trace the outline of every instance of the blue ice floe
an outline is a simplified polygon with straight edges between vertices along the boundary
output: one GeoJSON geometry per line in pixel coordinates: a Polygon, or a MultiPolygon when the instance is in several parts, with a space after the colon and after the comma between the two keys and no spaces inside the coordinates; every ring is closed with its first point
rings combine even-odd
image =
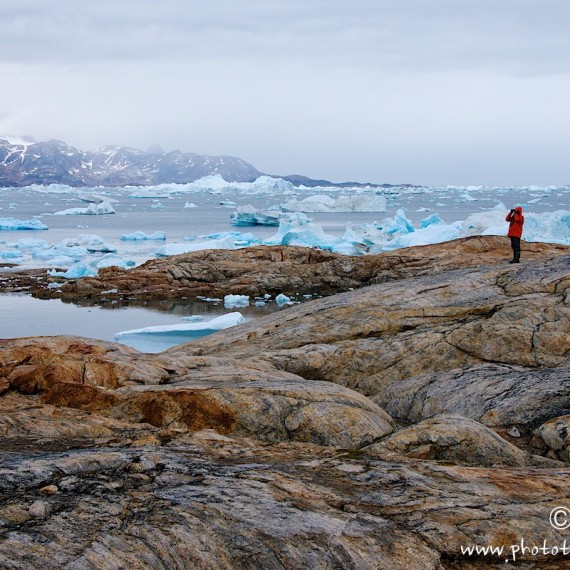
{"type": "Polygon", "coordinates": [[[123,234],[120,236],[120,240],[125,241],[133,241],[156,240],[165,240],[166,236],[164,232],[160,231],[155,232],[151,234],[147,234],[141,231],[137,231],[127,234],[123,234]]]}
{"type": "Polygon", "coordinates": [[[27,220],[19,220],[12,217],[6,218],[0,218],[0,230],[48,230],[49,228],[39,220],[35,218],[27,220]]]}
{"type": "MultiPolygon", "coordinates": [[[[76,262],[64,271],[58,271],[55,269],[49,270],[49,275],[54,276],[63,277],[69,279],[74,279],[86,277],[93,277],[97,276],[100,269],[110,267],[118,267],[124,269],[128,269],[135,266],[136,262],[132,260],[126,260],[115,254],[109,253],[93,260],[76,262]]],[[[53,267],[56,260],[52,258],[51,262],[53,267]]]]}
{"type": "Polygon", "coordinates": [[[144,352],[159,352],[175,345],[202,337],[212,333],[232,327],[245,322],[244,317],[238,312],[231,312],[208,321],[196,322],[188,322],[180,324],[170,325],[154,326],[118,332],[114,335],[116,340],[144,352]]]}

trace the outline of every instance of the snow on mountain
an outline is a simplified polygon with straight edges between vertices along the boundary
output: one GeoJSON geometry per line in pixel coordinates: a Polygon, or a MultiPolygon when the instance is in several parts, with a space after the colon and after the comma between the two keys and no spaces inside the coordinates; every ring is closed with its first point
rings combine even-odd
{"type": "Polygon", "coordinates": [[[184,153],[178,150],[167,153],[157,152],[153,149],[149,152],[123,146],[106,146],[93,151],[83,151],[56,140],[37,142],[32,139],[0,135],[0,186],[20,187],[35,184],[63,184],[79,187],[140,185],[145,186],[167,183],[188,183],[209,175],[221,175],[225,180],[237,182],[252,182],[262,174],[252,165],[236,157],[199,155],[194,153],[184,153]]]}

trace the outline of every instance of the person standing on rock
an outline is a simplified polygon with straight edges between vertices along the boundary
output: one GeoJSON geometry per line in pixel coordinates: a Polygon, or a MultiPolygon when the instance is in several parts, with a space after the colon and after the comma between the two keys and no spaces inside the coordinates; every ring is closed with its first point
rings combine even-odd
{"type": "Polygon", "coordinates": [[[507,234],[511,241],[511,246],[513,250],[513,258],[509,263],[520,263],[520,246],[523,229],[524,219],[522,212],[522,207],[518,206],[511,210],[506,217],[506,221],[509,222],[509,229],[507,234]]]}

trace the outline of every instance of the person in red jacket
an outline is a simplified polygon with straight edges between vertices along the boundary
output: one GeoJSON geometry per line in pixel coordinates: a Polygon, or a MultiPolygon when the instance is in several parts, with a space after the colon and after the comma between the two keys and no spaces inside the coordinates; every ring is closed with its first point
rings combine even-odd
{"type": "Polygon", "coordinates": [[[506,217],[506,221],[509,222],[509,229],[507,234],[511,241],[511,246],[513,250],[513,258],[509,263],[520,263],[520,246],[523,229],[524,219],[522,212],[522,208],[519,206],[511,210],[506,217]]]}

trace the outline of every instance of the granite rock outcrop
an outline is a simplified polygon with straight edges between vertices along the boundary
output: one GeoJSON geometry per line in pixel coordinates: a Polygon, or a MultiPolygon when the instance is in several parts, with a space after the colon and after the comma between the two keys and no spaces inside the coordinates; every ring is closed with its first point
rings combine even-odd
{"type": "MultiPolygon", "coordinates": [[[[117,344],[67,337],[28,338],[2,341],[0,355],[0,567],[15,568],[361,568],[457,570],[503,568],[570,568],[561,548],[567,531],[550,523],[553,510],[569,506],[570,486],[569,444],[570,254],[537,246],[535,258],[515,267],[491,261],[480,267],[463,250],[489,241],[459,240],[455,262],[446,243],[437,262],[432,258],[407,264],[406,251],[387,273],[378,272],[357,289],[311,301],[157,354],[144,354],[117,344]],[[504,548],[502,552],[470,555],[467,549],[473,546],[504,548]],[[520,552],[521,540],[528,546],[557,546],[554,551],[520,552]]],[[[322,266],[299,263],[309,274],[322,266]]]]}

